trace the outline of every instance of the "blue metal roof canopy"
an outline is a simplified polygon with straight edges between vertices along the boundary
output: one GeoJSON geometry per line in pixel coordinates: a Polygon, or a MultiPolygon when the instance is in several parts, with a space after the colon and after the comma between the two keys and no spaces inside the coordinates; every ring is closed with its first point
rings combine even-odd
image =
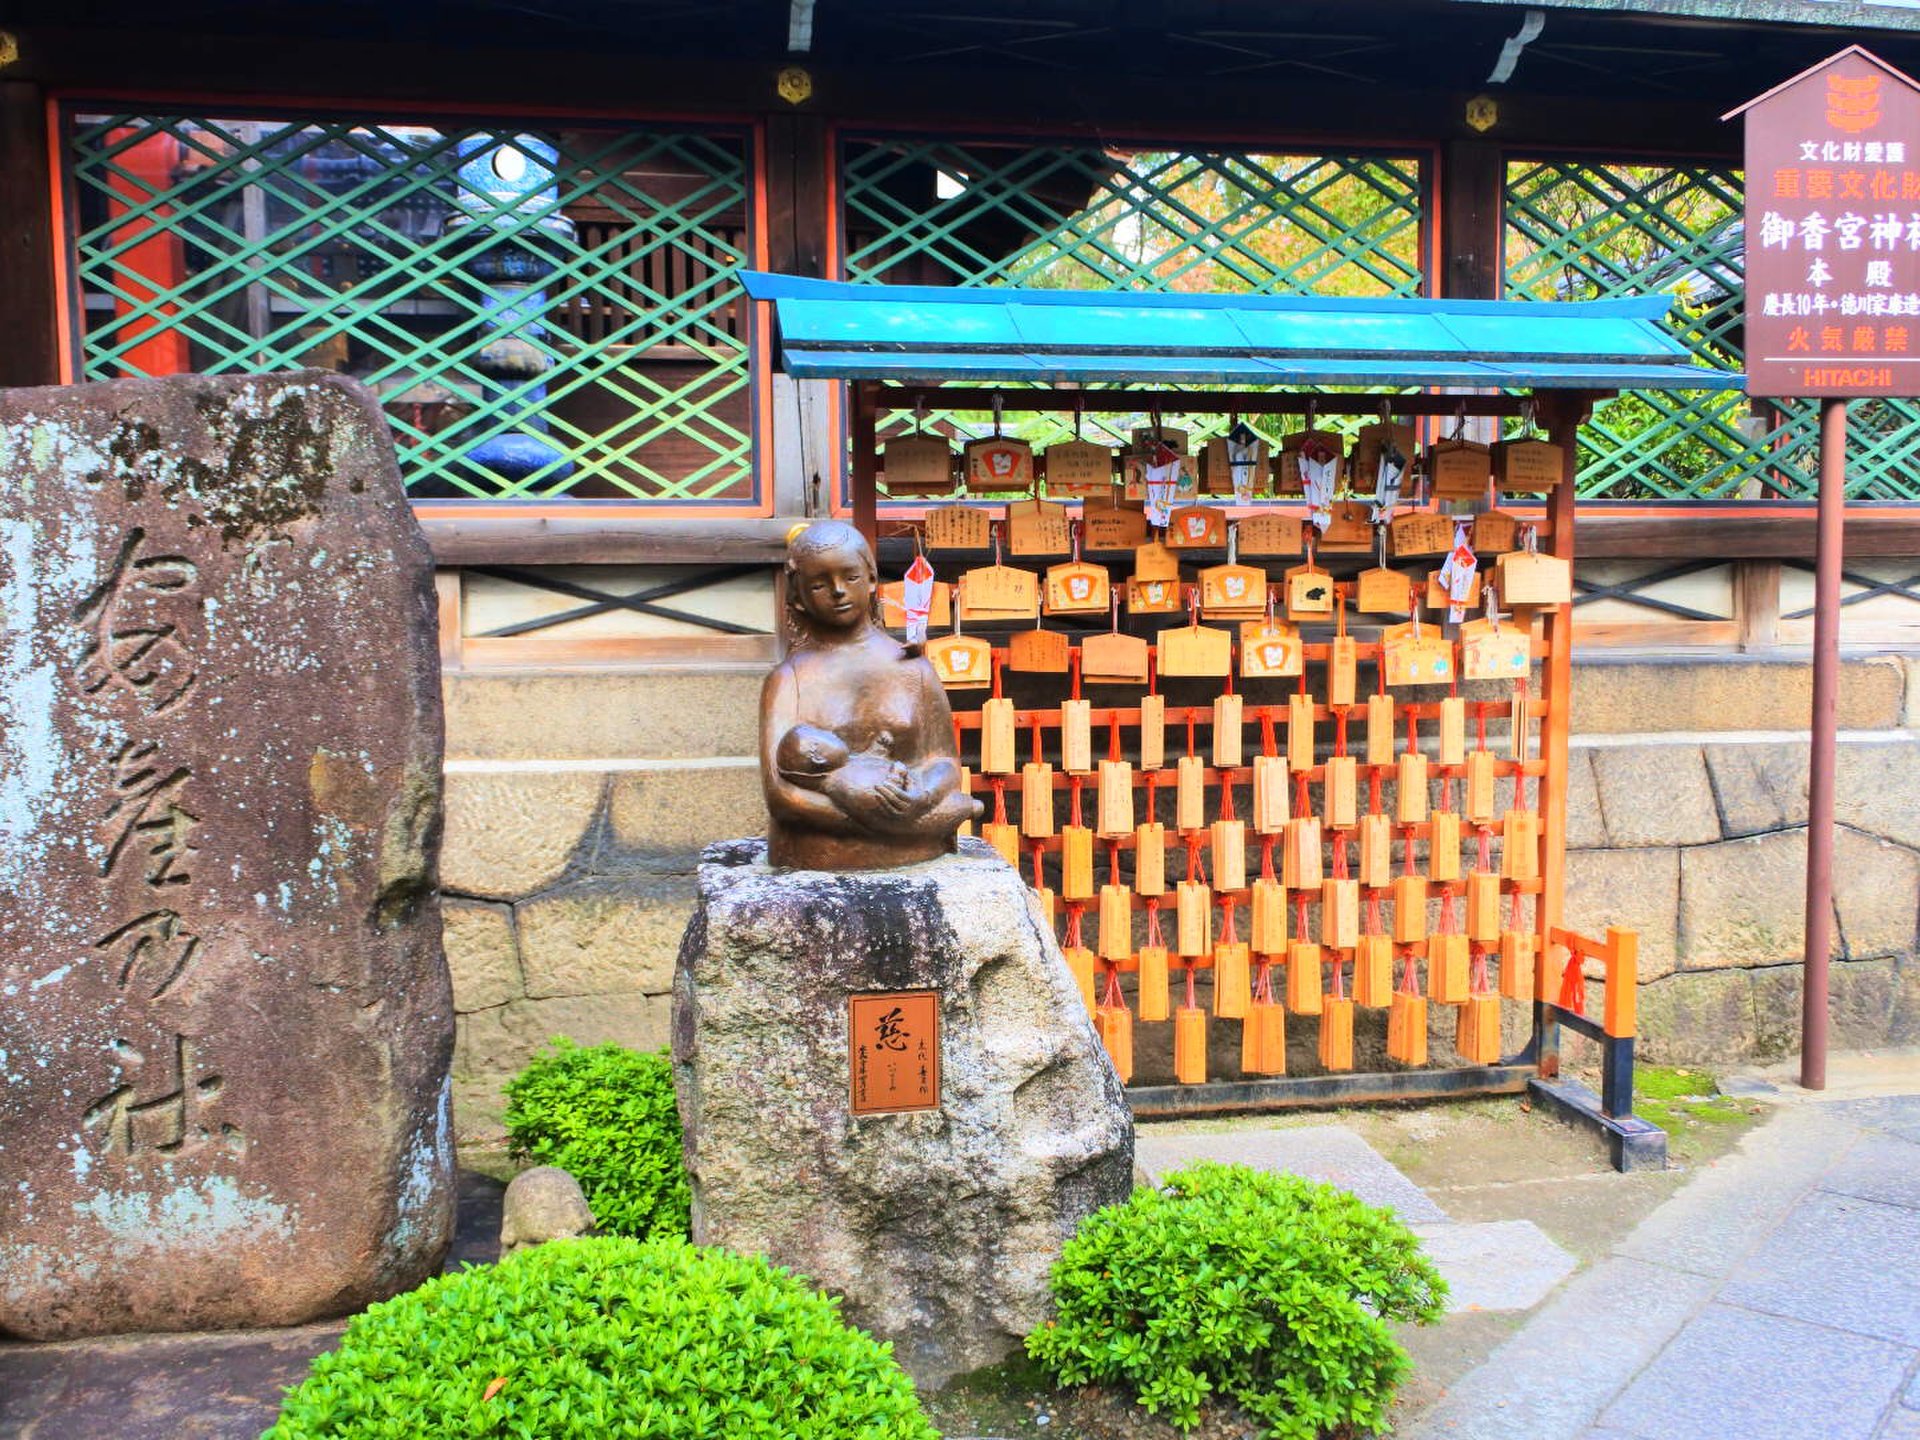
{"type": "Polygon", "coordinates": [[[901,383],[982,382],[1213,384],[1267,386],[1345,385],[1375,387],[1438,386],[1584,390],[1659,389],[1735,390],[1745,383],[1740,373],[1707,368],[1661,323],[1673,301],[1664,295],[1584,302],[1428,300],[866,285],[746,271],[741,274],[749,297],[775,304],[783,369],[797,378],[872,379],[901,383]]]}

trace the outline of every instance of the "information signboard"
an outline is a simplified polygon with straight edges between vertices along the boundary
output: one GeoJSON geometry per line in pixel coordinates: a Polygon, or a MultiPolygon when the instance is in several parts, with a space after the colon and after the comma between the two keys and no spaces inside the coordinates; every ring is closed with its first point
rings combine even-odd
{"type": "Polygon", "coordinates": [[[1858,47],[1850,47],[1732,113],[1745,118],[1745,344],[1748,391],[1751,396],[1843,398],[1920,395],[1920,90],[1908,77],[1858,47]]]}

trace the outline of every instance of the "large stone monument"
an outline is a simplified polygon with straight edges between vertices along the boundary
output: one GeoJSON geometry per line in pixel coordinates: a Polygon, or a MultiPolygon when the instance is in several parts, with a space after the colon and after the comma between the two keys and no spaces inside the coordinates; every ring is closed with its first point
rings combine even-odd
{"type": "Polygon", "coordinates": [[[430,559],[402,492],[387,428],[372,396],[351,381],[311,372],[269,379],[172,379],[0,393],[0,1207],[0,1331],[39,1340],[132,1330],[286,1324],[347,1311],[413,1286],[438,1269],[450,1236],[452,1208],[448,1071],[454,1023],[432,883],[439,828],[442,731],[430,559]]]}
{"type": "Polygon", "coordinates": [[[675,983],[674,1065],[694,1201],[694,1239],[767,1255],[844,1297],[848,1317],[887,1340],[916,1380],[934,1383],[1003,1358],[1051,1313],[1046,1273],[1082,1217],[1130,1191],[1133,1129],[1123,1093],[1052,936],[1018,874],[987,846],[954,835],[978,807],[959,789],[950,711],[932,667],[873,622],[873,558],[855,530],[825,522],[794,541],[787,576],[796,648],[766,682],[761,756],[771,818],[770,837],[710,846],[700,867],[698,906],[683,941],[675,983]]]}

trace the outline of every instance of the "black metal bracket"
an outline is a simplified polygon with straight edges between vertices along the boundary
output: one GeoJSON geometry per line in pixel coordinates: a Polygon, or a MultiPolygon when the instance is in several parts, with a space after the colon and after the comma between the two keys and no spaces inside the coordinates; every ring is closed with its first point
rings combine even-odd
{"type": "Polygon", "coordinates": [[[744,576],[762,574],[769,568],[764,565],[737,565],[708,570],[625,594],[617,594],[516,567],[490,566],[466,566],[467,573],[481,575],[590,602],[578,608],[509,625],[485,633],[485,638],[512,637],[622,609],[690,624],[728,634],[747,635],[769,634],[768,630],[687,612],[653,602],[744,576]]]}

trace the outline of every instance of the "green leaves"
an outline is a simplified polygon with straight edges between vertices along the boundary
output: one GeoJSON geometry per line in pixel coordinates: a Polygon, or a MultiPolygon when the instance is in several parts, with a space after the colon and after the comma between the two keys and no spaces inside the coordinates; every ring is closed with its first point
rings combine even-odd
{"type": "Polygon", "coordinates": [[[1169,1176],[1162,1190],[1139,1188],[1125,1204],[1106,1208],[1084,1221],[1050,1276],[1059,1318],[1027,1337],[1028,1352],[1061,1385],[1115,1380],[1131,1387],[1142,1406],[1185,1431],[1198,1425],[1200,1407],[1213,1393],[1231,1397],[1281,1440],[1316,1440],[1327,1432],[1375,1427],[1409,1365],[1390,1328],[1397,1321],[1433,1322],[1441,1315],[1447,1287],[1410,1233],[1395,1217],[1330,1186],[1238,1166],[1200,1163],[1169,1176]]]}
{"type": "Polygon", "coordinates": [[[690,1194],[683,1163],[680,1125],[667,1052],[641,1053],[612,1044],[584,1048],[559,1038],[507,1085],[506,1125],[514,1156],[564,1168],[577,1178],[603,1234],[687,1236],[690,1216],[690,1194]]]}
{"type": "Polygon", "coordinates": [[[351,1321],[338,1349],[318,1357],[307,1380],[288,1392],[278,1421],[262,1440],[455,1440],[459,1437],[528,1437],[532,1440],[839,1440],[856,1435],[877,1440],[938,1440],[888,1347],[841,1321],[834,1301],[766,1262],[669,1238],[556,1241],[491,1265],[439,1278],[406,1295],[373,1307],[351,1321]]]}

